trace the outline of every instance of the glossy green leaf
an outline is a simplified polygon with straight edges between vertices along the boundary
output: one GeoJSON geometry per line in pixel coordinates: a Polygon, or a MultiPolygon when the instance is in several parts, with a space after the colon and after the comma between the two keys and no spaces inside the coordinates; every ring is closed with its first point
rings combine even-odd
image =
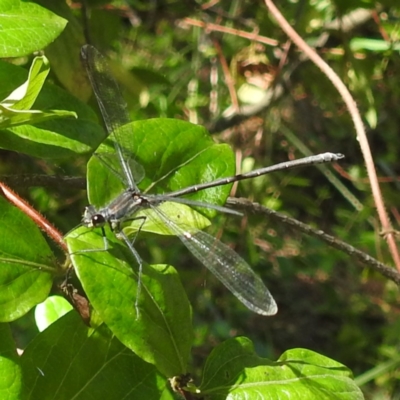
{"type": "MultiPolygon", "coordinates": [[[[0,130],[0,147],[43,158],[57,158],[86,153],[94,150],[104,138],[104,131],[98,123],[97,118],[92,109],[63,90],[50,84],[44,84],[33,106],[36,110],[41,110],[45,114],[53,110],[60,110],[56,114],[68,115],[77,114],[79,118],[59,118],[35,123],[35,125],[27,124],[11,127],[7,129],[0,130]]],[[[20,87],[28,78],[27,72],[22,68],[0,61],[0,80],[2,84],[0,90],[0,98],[7,98],[16,87],[20,87]]]]}
{"type": "Polygon", "coordinates": [[[0,294],[0,321],[12,321],[22,316],[37,304],[45,300],[49,293],[52,283],[52,277],[57,271],[54,265],[53,254],[38,228],[27,216],[0,197],[0,283],[1,287],[0,294]]]}
{"type": "Polygon", "coordinates": [[[37,326],[40,332],[44,330],[51,324],[73,309],[70,303],[64,298],[60,296],[50,296],[43,302],[37,305],[35,309],[35,318],[37,326]]]}
{"type": "Polygon", "coordinates": [[[55,39],[62,31],[66,25],[67,21],[34,3],[17,0],[2,0],[0,3],[0,17],[1,21],[0,30],[0,57],[17,57],[27,55],[45,47],[55,39]]]}
{"type": "Polygon", "coordinates": [[[176,400],[177,397],[171,392],[170,388],[165,388],[165,389],[162,393],[160,397],[160,400],[176,400]]]}
{"type": "Polygon", "coordinates": [[[34,103],[44,84],[45,80],[48,75],[50,68],[48,61],[45,56],[36,57],[32,62],[27,80],[22,85],[17,88],[5,99],[1,102],[2,106],[15,110],[27,110],[31,108],[34,103]]]}
{"type": "Polygon", "coordinates": [[[24,125],[4,130],[0,132],[0,147],[27,154],[40,158],[51,159],[56,159],[70,157],[77,154],[84,154],[93,150],[101,139],[103,134],[100,126],[87,121],[71,119],[59,119],[45,122],[34,125],[24,125]]]}
{"type": "Polygon", "coordinates": [[[1,124],[0,128],[3,129],[24,124],[36,124],[41,122],[58,118],[76,117],[76,114],[70,111],[54,110],[47,112],[42,112],[38,110],[34,110],[24,111],[26,110],[16,111],[7,109],[0,104],[0,110],[3,115],[1,124]]]}
{"type": "Polygon", "coordinates": [[[70,234],[67,238],[72,261],[84,289],[93,307],[119,340],[146,361],[155,365],[160,372],[169,377],[186,372],[186,367],[189,357],[193,334],[191,324],[191,309],[184,290],[176,272],[172,267],[164,265],[143,265],[140,292],[137,291],[138,270],[137,261],[123,243],[118,241],[108,232],[109,251],[104,251],[104,242],[101,233],[81,227],[70,234]],[[85,250],[95,250],[84,254],[85,250]],[[138,314],[135,306],[138,302],[138,314]]]}
{"type": "Polygon", "coordinates": [[[21,358],[21,364],[23,369],[25,393],[23,399],[83,399],[97,399],[118,400],[124,398],[132,398],[159,399],[160,394],[166,384],[165,379],[161,377],[153,366],[143,361],[120,343],[116,337],[112,335],[104,325],[94,329],[86,327],[76,312],[71,311],[41,333],[29,344],[21,358]]]}
{"type": "Polygon", "coordinates": [[[242,337],[228,340],[213,350],[206,362],[203,373],[203,381],[200,387],[202,394],[213,400],[231,398],[271,398],[278,399],[285,398],[298,400],[313,399],[328,400],[346,400],[355,399],[359,400],[364,398],[362,392],[354,382],[351,371],[343,365],[327,357],[306,349],[293,349],[287,351],[275,362],[259,357],[254,353],[253,345],[249,339],[242,337]]]}
{"type": "MultiPolygon", "coordinates": [[[[124,136],[124,144],[132,154],[133,159],[142,166],[145,174],[139,185],[144,192],[157,193],[165,193],[200,183],[211,181],[220,177],[234,175],[234,163],[232,151],[229,146],[216,144],[203,127],[179,120],[159,118],[131,123],[122,132],[124,136]]],[[[90,203],[101,207],[114,198],[124,190],[126,187],[95,155],[88,164],[88,194],[90,203]]],[[[230,185],[226,185],[199,192],[186,197],[194,200],[216,204],[224,204],[230,190],[230,185]]],[[[109,155],[111,143],[105,143],[99,148],[98,153],[105,152],[109,155]]],[[[201,212],[207,216],[213,216],[216,211],[202,208],[201,212]]]]}
{"type": "Polygon", "coordinates": [[[60,117],[76,117],[76,113],[68,111],[63,111],[53,110],[46,112],[39,110],[31,110],[31,108],[41,90],[49,71],[49,67],[48,60],[43,56],[34,58],[32,63],[27,81],[17,88],[6,98],[0,102],[0,129],[16,126],[26,123],[32,124],[60,117]]]}
{"type": "Polygon", "coordinates": [[[0,398],[3,400],[13,400],[21,398],[22,384],[22,373],[20,365],[20,360],[17,354],[15,343],[8,324],[0,324],[0,398]]]}
{"type": "MultiPolygon", "coordinates": [[[[168,219],[178,225],[182,226],[182,222],[184,226],[190,230],[190,227],[194,227],[198,229],[203,229],[210,225],[210,221],[190,207],[183,204],[179,204],[171,202],[164,202],[157,207],[164,215],[168,216],[168,219]]],[[[175,232],[168,227],[156,212],[150,209],[145,210],[135,214],[135,219],[129,226],[124,229],[125,233],[130,237],[140,230],[163,235],[175,235],[175,232]],[[145,217],[145,222],[143,222],[145,217]]]]}

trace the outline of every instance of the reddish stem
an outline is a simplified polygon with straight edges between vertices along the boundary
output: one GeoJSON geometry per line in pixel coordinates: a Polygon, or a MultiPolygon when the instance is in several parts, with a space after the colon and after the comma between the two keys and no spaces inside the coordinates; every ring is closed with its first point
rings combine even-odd
{"type": "Polygon", "coordinates": [[[67,253],[68,251],[66,244],[61,233],[42,215],[24,200],[20,197],[11,189],[7,185],[0,181],[0,192],[10,203],[14,205],[25,213],[28,217],[32,219],[36,225],[40,227],[51,239],[55,241],[58,246],[67,253]]]}
{"type": "Polygon", "coordinates": [[[262,36],[253,33],[240,30],[211,23],[208,23],[194,19],[190,18],[186,18],[181,21],[185,24],[199,27],[203,28],[207,31],[215,31],[230,34],[269,45],[272,46],[278,46],[279,42],[275,40],[262,36]]]}
{"type": "Polygon", "coordinates": [[[395,239],[392,226],[384,204],[383,197],[380,188],[370,147],[363,123],[356,102],[348,89],[343,82],[334,71],[303,39],[292,27],[275,5],[272,0],[264,0],[265,4],[272,15],[282,29],[293,42],[326,76],[331,82],[340,94],[347,107],[352,119],[366,166],[372,193],[383,232],[388,232],[386,238],[393,261],[398,271],[400,271],[400,256],[395,239]]]}

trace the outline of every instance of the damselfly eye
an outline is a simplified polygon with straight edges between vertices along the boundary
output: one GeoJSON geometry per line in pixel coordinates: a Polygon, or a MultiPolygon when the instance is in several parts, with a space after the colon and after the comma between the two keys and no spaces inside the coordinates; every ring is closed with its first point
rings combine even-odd
{"type": "Polygon", "coordinates": [[[97,214],[92,217],[91,222],[93,227],[98,227],[102,226],[107,222],[102,214],[97,214]]]}

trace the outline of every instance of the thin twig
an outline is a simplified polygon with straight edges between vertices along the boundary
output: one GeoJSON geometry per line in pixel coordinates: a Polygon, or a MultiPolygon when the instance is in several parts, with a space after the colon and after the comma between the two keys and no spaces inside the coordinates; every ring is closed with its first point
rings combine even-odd
{"type": "Polygon", "coordinates": [[[380,262],[374,258],[337,238],[326,233],[321,230],[313,228],[306,224],[280,213],[243,198],[228,198],[227,205],[232,206],[236,209],[243,210],[254,213],[266,215],[280,222],[290,226],[297,230],[319,239],[325,242],[331,246],[343,252],[356,259],[387,278],[400,285],[400,274],[394,269],[380,262]]]}
{"type": "MultiPolygon", "coordinates": [[[[219,132],[239,124],[244,120],[263,111],[269,107],[272,101],[277,100],[284,93],[283,88],[285,82],[291,74],[286,73],[282,84],[276,82],[274,88],[267,89],[265,97],[257,104],[241,105],[239,114],[231,114],[228,116],[223,116],[218,120],[213,122],[207,126],[208,130],[212,133],[219,132]]],[[[245,31],[230,28],[217,24],[208,23],[190,18],[185,18],[180,25],[190,25],[200,27],[208,31],[216,31],[245,38],[255,42],[263,43],[272,46],[278,46],[279,42],[269,38],[245,31]]],[[[351,20],[352,24],[345,24],[346,29],[350,28],[354,29],[371,18],[372,13],[368,10],[357,10],[357,14],[352,12],[334,20],[329,27],[330,31],[338,30],[342,26],[344,22],[351,20]]],[[[330,34],[324,31],[315,41],[316,46],[321,47],[328,41],[330,34]]],[[[278,70],[281,70],[288,48],[287,43],[282,46],[284,52],[278,70]]],[[[290,67],[292,73],[300,63],[294,66],[292,60],[290,67]]],[[[303,63],[308,57],[304,57],[299,59],[303,63]]]]}
{"type": "Polygon", "coordinates": [[[265,4],[282,29],[295,44],[329,79],[340,94],[348,109],[352,119],[356,132],[356,136],[360,144],[361,150],[364,158],[373,196],[383,231],[389,232],[386,238],[394,263],[398,271],[400,271],[400,256],[397,247],[394,235],[391,233],[393,230],[391,223],[385,208],[377,177],[374,163],[363,123],[356,103],[346,86],[334,71],[300,36],[290,25],[271,0],[265,0],[265,4]]]}
{"type": "Polygon", "coordinates": [[[63,236],[48,220],[24,200],[5,184],[2,182],[0,182],[0,190],[2,195],[12,204],[13,204],[22,211],[53,240],[61,249],[67,253],[68,251],[66,244],[64,241],[63,236]]]}
{"type": "Polygon", "coordinates": [[[278,41],[262,36],[252,33],[211,23],[208,23],[190,18],[186,18],[181,22],[184,24],[195,26],[203,28],[207,31],[215,31],[230,34],[248,39],[254,41],[260,42],[270,46],[276,46],[280,43],[278,41]]]}
{"type": "Polygon", "coordinates": [[[230,72],[228,64],[219,43],[215,38],[211,37],[211,39],[216,50],[220,64],[222,68],[225,79],[225,82],[228,88],[233,108],[236,113],[239,113],[240,111],[239,103],[235,87],[235,83],[230,72]]]}

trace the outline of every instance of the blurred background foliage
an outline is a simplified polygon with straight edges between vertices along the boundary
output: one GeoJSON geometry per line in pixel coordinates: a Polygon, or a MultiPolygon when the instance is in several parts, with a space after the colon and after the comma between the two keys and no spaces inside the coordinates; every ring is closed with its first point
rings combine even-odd
{"type": "MultiPolygon", "coordinates": [[[[115,1],[89,0],[85,3],[39,0],[42,6],[69,20],[67,28],[58,39],[44,50],[53,70],[50,80],[86,102],[92,94],[79,61],[79,50],[86,37],[108,57],[115,76],[122,87],[133,120],[161,117],[179,118],[206,126],[216,141],[229,143],[236,155],[238,171],[245,171],[313,153],[329,151],[345,153],[345,160],[323,172],[313,167],[274,174],[241,183],[233,188],[232,195],[248,198],[332,234],[389,265],[393,264],[379,226],[362,158],[351,120],[343,101],[328,79],[295,46],[290,46],[286,36],[269,14],[263,2],[237,0],[205,1],[115,1]]],[[[305,347],[331,357],[352,369],[368,399],[400,399],[400,307],[396,285],[324,243],[260,216],[248,214],[243,218],[218,216],[209,231],[231,246],[261,275],[277,301],[280,310],[276,316],[267,318],[250,313],[206,270],[197,263],[176,238],[141,234],[136,247],[146,262],[169,263],[178,269],[193,306],[197,347],[193,351],[194,366],[198,365],[216,344],[231,336],[244,335],[253,340],[259,355],[275,359],[288,348],[305,347]]],[[[399,134],[400,6],[397,1],[339,0],[300,0],[278,4],[286,18],[302,37],[328,62],[352,92],[364,120],[388,212],[396,230],[399,223],[399,134]]],[[[65,233],[78,224],[87,201],[83,190],[64,185],[60,187],[19,187],[18,191],[65,233]]],[[[84,176],[87,157],[53,163],[2,150],[1,174],[19,173],[84,176]]],[[[34,331],[31,314],[19,322],[21,346],[27,342],[34,331]]],[[[29,66],[31,60],[23,59],[20,63],[29,66]]]]}

